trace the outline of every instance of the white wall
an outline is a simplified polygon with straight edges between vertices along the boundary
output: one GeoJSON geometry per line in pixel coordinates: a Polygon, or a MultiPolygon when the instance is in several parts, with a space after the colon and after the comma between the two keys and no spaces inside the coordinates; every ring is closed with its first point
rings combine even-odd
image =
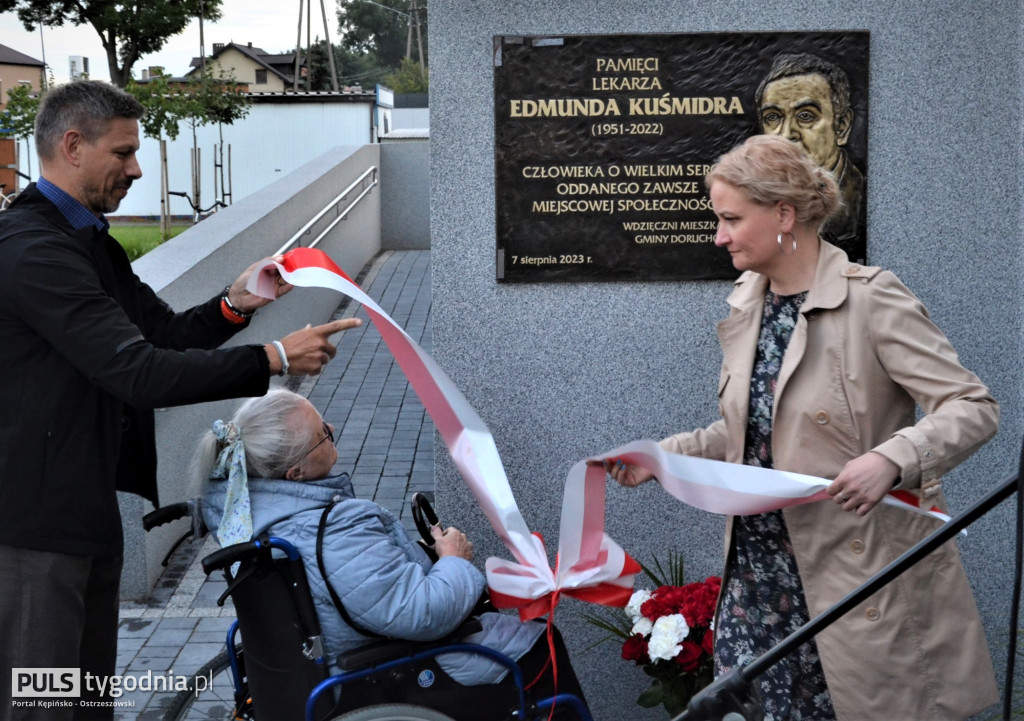
{"type": "MultiPolygon", "coordinates": [[[[365,98],[349,102],[255,102],[246,117],[232,125],[223,127],[225,174],[227,179],[228,145],[231,150],[231,188],[236,202],[276,181],[336,146],[358,146],[371,142],[372,93],[365,98]]],[[[138,156],[144,176],[134,185],[114,216],[160,216],[159,145],[156,140],[143,136],[138,156]]],[[[191,192],[192,129],[182,123],[177,140],[168,142],[168,173],[170,190],[191,192]]],[[[208,208],[214,201],[214,148],[220,142],[218,126],[214,125],[196,129],[196,139],[200,150],[201,184],[201,205],[208,208]]],[[[170,211],[174,215],[190,216],[192,211],[185,198],[171,197],[170,211]]],[[[22,157],[20,171],[27,173],[30,166],[33,180],[39,176],[39,164],[32,145],[31,165],[22,157]]]]}
{"type": "Polygon", "coordinates": [[[430,117],[429,108],[394,108],[392,113],[393,125],[392,130],[428,129],[430,126],[430,117]]]}

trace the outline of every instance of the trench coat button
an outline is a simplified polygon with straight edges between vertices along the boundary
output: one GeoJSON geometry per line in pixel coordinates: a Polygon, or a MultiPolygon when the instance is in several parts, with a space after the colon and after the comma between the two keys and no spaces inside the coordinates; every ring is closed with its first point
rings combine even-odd
{"type": "Polygon", "coordinates": [[[871,608],[866,609],[865,614],[866,618],[870,621],[878,621],[881,616],[880,610],[874,607],[869,607],[871,608]]]}
{"type": "Polygon", "coordinates": [[[858,264],[850,264],[844,271],[844,275],[852,275],[857,273],[861,270],[861,266],[858,264]]]}
{"type": "Polygon", "coordinates": [[[822,410],[815,413],[814,420],[820,425],[824,425],[829,422],[830,418],[829,414],[826,411],[822,410]]]}
{"type": "Polygon", "coordinates": [[[851,541],[850,546],[851,550],[856,554],[860,554],[864,552],[865,548],[865,545],[863,541],[859,539],[851,541]]]}

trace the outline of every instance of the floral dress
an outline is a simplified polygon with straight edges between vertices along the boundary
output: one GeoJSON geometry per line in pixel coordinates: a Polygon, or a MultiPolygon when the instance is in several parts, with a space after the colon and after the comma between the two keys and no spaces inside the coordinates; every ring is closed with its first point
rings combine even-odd
{"type": "MultiPolygon", "coordinates": [[[[810,620],[795,558],[782,510],[734,518],[730,558],[726,566],[724,586],[716,623],[715,654],[716,676],[754,660],[810,620]]],[[[774,396],[782,361],[806,293],[782,297],[769,291],[766,296],[751,386],[744,464],[772,469],[771,439],[774,396]]],[[[812,639],[759,677],[755,683],[766,721],[818,721],[836,718],[816,645],[812,639]]]]}

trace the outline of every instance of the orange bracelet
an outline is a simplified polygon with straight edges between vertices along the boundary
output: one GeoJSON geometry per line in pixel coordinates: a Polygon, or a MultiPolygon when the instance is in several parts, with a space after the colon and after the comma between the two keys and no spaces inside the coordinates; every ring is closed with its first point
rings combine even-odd
{"type": "Polygon", "coordinates": [[[230,322],[234,324],[242,324],[252,317],[254,313],[246,313],[236,308],[230,301],[229,294],[231,286],[225,286],[221,299],[220,307],[222,315],[230,322]]]}
{"type": "Polygon", "coordinates": [[[221,298],[220,308],[223,317],[233,324],[244,324],[248,319],[248,317],[242,315],[231,307],[225,296],[221,298]]]}

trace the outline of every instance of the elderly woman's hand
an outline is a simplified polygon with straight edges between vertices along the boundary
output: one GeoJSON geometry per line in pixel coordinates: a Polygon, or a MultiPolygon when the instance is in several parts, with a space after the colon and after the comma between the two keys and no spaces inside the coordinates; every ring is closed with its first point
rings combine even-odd
{"type": "Polygon", "coordinates": [[[878,453],[869,452],[848,462],[829,487],[828,492],[845,511],[853,511],[862,516],[869,512],[892,488],[900,474],[900,469],[896,464],[878,453]]]}
{"type": "Polygon", "coordinates": [[[442,531],[439,525],[431,526],[431,534],[434,539],[434,549],[440,559],[446,556],[456,556],[471,562],[473,556],[473,544],[469,541],[464,533],[454,527],[450,527],[442,531]]]}

